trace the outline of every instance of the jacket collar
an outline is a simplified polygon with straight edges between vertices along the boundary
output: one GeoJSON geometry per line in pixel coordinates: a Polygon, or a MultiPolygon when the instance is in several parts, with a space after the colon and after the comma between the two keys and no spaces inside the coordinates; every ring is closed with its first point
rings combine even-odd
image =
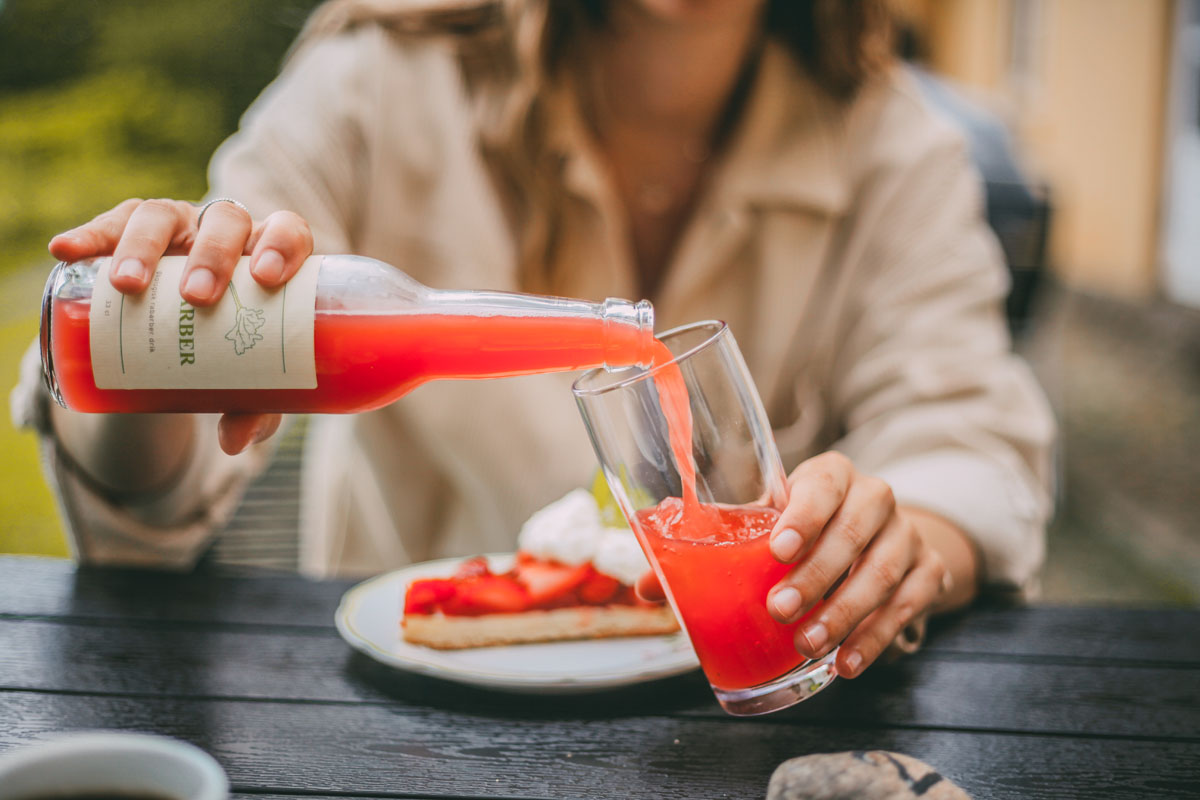
{"type": "Polygon", "coordinates": [[[715,184],[717,194],[737,205],[739,200],[749,206],[803,208],[830,215],[845,211],[852,192],[843,163],[840,131],[844,110],[817,87],[782,44],[770,39],[765,46],[746,107],[729,144],[715,184]]]}

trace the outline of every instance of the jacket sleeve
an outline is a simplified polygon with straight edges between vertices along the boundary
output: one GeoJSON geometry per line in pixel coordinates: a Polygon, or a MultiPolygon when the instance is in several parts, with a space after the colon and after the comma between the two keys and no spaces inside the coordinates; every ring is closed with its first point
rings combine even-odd
{"type": "Polygon", "coordinates": [[[900,161],[879,168],[864,182],[855,224],[866,233],[853,261],[861,286],[839,332],[840,345],[833,372],[831,403],[845,434],[838,446],[862,469],[888,480],[900,504],[923,508],[954,522],[971,537],[982,559],[984,582],[990,586],[1030,590],[1044,556],[1045,525],[1051,511],[1052,455],[1055,427],[1050,409],[1030,370],[1012,351],[1001,308],[1008,284],[1000,250],[982,215],[979,180],[956,133],[940,127],[900,161]]]}
{"type": "Polygon", "coordinates": [[[42,384],[39,343],[34,342],[22,358],[19,382],[10,395],[10,409],[15,427],[35,430],[43,473],[54,494],[70,553],[76,560],[94,564],[182,569],[190,568],[206,551],[216,531],[223,527],[236,509],[247,483],[266,465],[273,444],[259,444],[236,456],[225,455],[218,446],[215,415],[198,415],[192,434],[192,456],[179,475],[167,477],[170,486],[152,495],[116,496],[77,466],[57,436],[49,413],[52,400],[42,384]]]}
{"type": "MultiPolygon", "coordinates": [[[[317,41],[299,53],[245,115],[241,129],[217,151],[210,169],[211,196],[230,196],[245,203],[257,219],[279,209],[292,209],[310,222],[320,252],[349,252],[358,199],[361,195],[362,115],[367,109],[369,39],[381,47],[379,32],[365,32],[317,41]]],[[[190,462],[169,488],[152,496],[116,497],[73,463],[54,431],[47,405],[53,402],[42,386],[36,341],[23,361],[21,380],[10,398],[13,417],[18,426],[37,430],[43,471],[55,494],[71,553],[76,559],[94,563],[187,569],[197,560],[235,511],[247,485],[268,463],[273,443],[257,444],[238,456],[227,456],[218,446],[215,415],[198,415],[190,462]]]]}

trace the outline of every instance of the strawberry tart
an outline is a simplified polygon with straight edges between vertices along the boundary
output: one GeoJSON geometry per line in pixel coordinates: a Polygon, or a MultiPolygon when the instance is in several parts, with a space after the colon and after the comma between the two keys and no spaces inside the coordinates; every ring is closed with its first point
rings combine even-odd
{"type": "Polygon", "coordinates": [[[403,634],[406,641],[440,649],[454,649],[573,639],[664,634],[680,629],[668,606],[639,600],[632,585],[649,567],[631,530],[604,526],[593,494],[580,488],[531,516],[521,531],[515,562],[507,571],[495,572],[483,556],[466,559],[451,577],[415,580],[408,586],[404,603],[403,634]]]}

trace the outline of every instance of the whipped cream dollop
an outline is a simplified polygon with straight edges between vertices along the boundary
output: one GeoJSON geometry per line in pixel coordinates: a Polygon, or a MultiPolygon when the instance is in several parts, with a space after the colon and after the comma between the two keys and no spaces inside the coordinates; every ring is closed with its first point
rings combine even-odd
{"type": "Polygon", "coordinates": [[[534,513],[524,524],[518,538],[519,549],[537,557],[569,565],[579,565],[590,561],[596,570],[631,585],[650,567],[632,531],[627,528],[612,528],[604,525],[595,499],[589,491],[579,488],[534,513]]]}

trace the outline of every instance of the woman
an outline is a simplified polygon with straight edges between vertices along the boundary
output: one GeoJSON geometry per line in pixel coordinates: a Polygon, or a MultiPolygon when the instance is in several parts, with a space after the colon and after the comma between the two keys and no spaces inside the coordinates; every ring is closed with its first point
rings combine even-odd
{"type": "MultiPolygon", "coordinates": [[[[420,12],[389,3],[339,0],[319,9],[284,71],[213,159],[212,190],[246,204],[213,203],[197,227],[197,207],[180,201],[132,200],[51,241],[51,253],[64,261],[112,253],[120,292],[142,292],[162,253],[190,254],[180,291],[193,305],[215,303],[242,252],[263,285],[284,283],[310,252],[354,252],[380,258],[435,286],[529,290],[582,297],[649,296],[661,328],[712,316],[726,319],[737,333],[791,472],[791,497],[770,542],[776,558],[796,565],[766,601],[784,623],[800,617],[853,564],[856,568],[796,637],[798,651],[817,658],[845,637],[837,671],[855,677],[891,643],[904,644],[926,613],[967,604],[982,584],[1025,586],[1041,561],[1052,423],[1032,378],[1010,354],[999,306],[1006,286],[998,250],[981,218],[978,187],[956,135],[927,112],[906,76],[886,62],[886,25],[881,0],[603,0],[460,3],[420,12]]],[[[358,416],[314,419],[305,458],[302,567],[317,574],[373,572],[436,556],[509,549],[521,521],[535,508],[590,479],[595,463],[567,394],[568,376],[424,387],[389,408],[358,416]]],[[[44,426],[54,445],[53,470],[78,554],[94,560],[188,562],[232,507],[278,417],[226,416],[219,421],[220,455],[210,421],[181,417],[95,418],[53,409],[44,426]]]]}

